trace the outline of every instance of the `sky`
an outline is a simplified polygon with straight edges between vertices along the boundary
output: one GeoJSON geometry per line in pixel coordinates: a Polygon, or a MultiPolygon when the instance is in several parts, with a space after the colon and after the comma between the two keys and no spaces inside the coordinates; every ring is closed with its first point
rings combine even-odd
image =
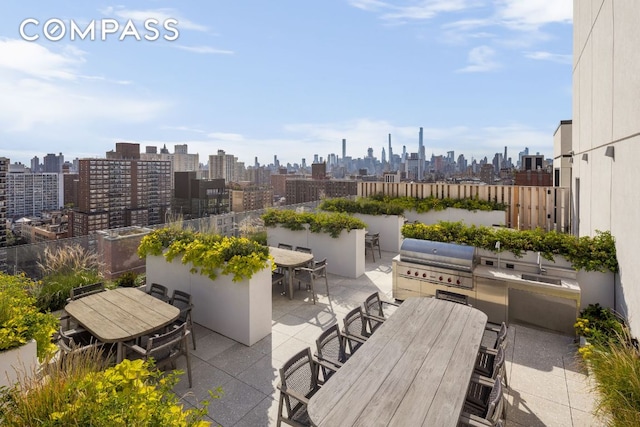
{"type": "Polygon", "coordinates": [[[427,157],[453,151],[478,160],[505,149],[514,160],[524,147],[552,158],[553,134],[561,120],[571,119],[572,29],[572,0],[269,0],[149,1],[85,2],[66,0],[32,1],[5,0],[0,15],[0,155],[28,165],[32,157],[62,152],[66,159],[103,156],[119,142],[131,142],[173,149],[175,144],[188,144],[189,153],[198,153],[203,164],[220,149],[253,166],[255,156],[261,164],[273,163],[274,153],[283,165],[334,153],[341,156],[342,138],[347,139],[347,157],[365,157],[370,146],[379,160],[391,134],[394,153],[417,152],[419,127],[423,127],[427,157]]]}

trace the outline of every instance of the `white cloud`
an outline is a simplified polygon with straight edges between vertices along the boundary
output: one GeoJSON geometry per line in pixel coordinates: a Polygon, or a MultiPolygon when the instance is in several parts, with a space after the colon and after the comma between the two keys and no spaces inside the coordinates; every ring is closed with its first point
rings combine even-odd
{"type": "Polygon", "coordinates": [[[179,49],[195,53],[202,54],[216,54],[231,55],[235,53],[230,50],[219,49],[207,46],[189,46],[172,44],[171,46],[179,49]]]}
{"type": "Polygon", "coordinates": [[[394,22],[403,22],[419,20],[427,20],[432,18],[441,13],[455,12],[476,6],[479,1],[469,0],[431,0],[409,1],[405,0],[391,2],[375,0],[349,0],[349,4],[360,9],[373,12],[379,12],[381,19],[394,22]]]}
{"type": "Polygon", "coordinates": [[[500,64],[494,60],[495,55],[495,51],[490,47],[484,45],[473,48],[468,55],[468,61],[469,65],[461,69],[457,70],[457,72],[465,73],[474,72],[484,72],[491,71],[500,67],[500,64]]]}
{"type": "Polygon", "coordinates": [[[556,54],[548,52],[540,51],[535,52],[531,52],[525,53],[525,57],[532,59],[539,60],[543,60],[555,62],[563,64],[572,64],[572,54],[556,54]]]}
{"type": "Polygon", "coordinates": [[[8,133],[21,132],[32,132],[40,137],[112,121],[127,123],[143,122],[156,116],[169,106],[165,101],[131,94],[131,89],[119,90],[117,86],[130,86],[130,81],[112,80],[107,77],[87,75],[84,69],[87,65],[84,52],[74,47],[56,45],[50,49],[40,44],[10,39],[1,39],[0,44],[0,130],[8,133]]]}
{"type": "Polygon", "coordinates": [[[498,17],[508,25],[513,27],[536,28],[549,23],[572,23],[573,5],[572,0],[499,0],[497,4],[496,12],[498,17]]]}
{"type": "Polygon", "coordinates": [[[0,69],[5,69],[43,79],[51,79],[74,80],[79,77],[79,69],[85,62],[85,52],[71,46],[65,46],[57,52],[52,51],[41,45],[36,43],[13,39],[0,38],[0,69]]]}
{"type": "Polygon", "coordinates": [[[131,20],[135,22],[143,22],[148,19],[152,18],[162,22],[168,19],[175,19],[179,21],[177,27],[181,30],[189,30],[205,32],[209,31],[206,26],[198,24],[188,19],[181,16],[176,10],[170,8],[166,8],[139,10],[127,9],[121,6],[116,7],[110,7],[100,10],[100,12],[107,16],[114,16],[123,20],[131,20]]]}
{"type": "Polygon", "coordinates": [[[228,142],[238,142],[246,140],[241,134],[233,133],[213,132],[206,135],[213,140],[228,142]]]}

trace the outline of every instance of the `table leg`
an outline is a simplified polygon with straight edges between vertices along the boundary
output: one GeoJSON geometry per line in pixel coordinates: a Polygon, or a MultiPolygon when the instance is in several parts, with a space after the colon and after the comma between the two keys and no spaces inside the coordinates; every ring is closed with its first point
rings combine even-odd
{"type": "Polygon", "coordinates": [[[124,348],[122,340],[117,342],[116,353],[116,365],[124,360],[124,348]]]}
{"type": "Polygon", "coordinates": [[[291,301],[293,298],[293,268],[291,267],[288,268],[289,290],[289,297],[291,301]]]}

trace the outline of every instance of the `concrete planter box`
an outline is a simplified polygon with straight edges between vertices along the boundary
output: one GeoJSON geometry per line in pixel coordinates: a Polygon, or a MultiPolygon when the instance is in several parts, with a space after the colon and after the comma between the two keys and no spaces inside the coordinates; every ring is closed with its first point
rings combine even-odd
{"type": "Polygon", "coordinates": [[[581,270],[577,272],[577,279],[581,289],[581,303],[580,310],[591,304],[599,303],[601,306],[610,308],[615,310],[614,303],[614,291],[615,277],[614,273],[609,271],[605,272],[588,272],[581,270]]]}
{"type": "Polygon", "coordinates": [[[0,352],[0,387],[6,386],[10,387],[15,384],[20,376],[25,375],[29,375],[34,372],[38,365],[37,352],[37,342],[33,339],[22,346],[0,352]]]}
{"type": "Polygon", "coordinates": [[[137,250],[143,237],[153,230],[141,227],[129,227],[128,229],[101,231],[97,233],[98,253],[101,254],[103,264],[101,268],[105,279],[110,280],[118,278],[123,273],[129,271],[141,274],[145,272],[145,261],[138,256],[137,250]]]}
{"type": "Polygon", "coordinates": [[[368,225],[367,230],[370,233],[380,233],[380,244],[381,250],[390,252],[399,253],[400,247],[402,240],[401,229],[404,224],[405,219],[404,216],[394,215],[369,215],[356,213],[353,216],[362,220],[368,225]]]}
{"type": "Polygon", "coordinates": [[[150,287],[151,283],[158,283],[168,287],[170,294],[177,289],[191,294],[194,306],[192,310],[193,321],[245,345],[250,346],[271,333],[272,311],[272,290],[270,266],[258,272],[251,277],[240,282],[232,282],[232,276],[219,274],[214,281],[205,275],[190,272],[191,265],[184,265],[178,257],[169,263],[161,256],[146,256],[147,286],[150,287]]]}
{"type": "Polygon", "coordinates": [[[287,243],[296,246],[301,246],[310,248],[316,260],[327,259],[327,272],[349,278],[356,278],[365,273],[365,249],[364,242],[366,231],[362,229],[351,230],[347,232],[343,230],[338,238],[333,238],[327,233],[312,233],[308,229],[293,231],[279,226],[267,228],[267,240],[269,246],[276,246],[280,243],[287,243]]]}
{"type": "Polygon", "coordinates": [[[412,210],[405,211],[404,215],[409,222],[413,222],[418,221],[425,224],[435,224],[442,221],[453,222],[461,221],[467,225],[485,226],[504,225],[506,221],[506,211],[471,211],[464,209],[452,208],[448,208],[439,212],[434,210],[423,213],[418,213],[412,210]]]}

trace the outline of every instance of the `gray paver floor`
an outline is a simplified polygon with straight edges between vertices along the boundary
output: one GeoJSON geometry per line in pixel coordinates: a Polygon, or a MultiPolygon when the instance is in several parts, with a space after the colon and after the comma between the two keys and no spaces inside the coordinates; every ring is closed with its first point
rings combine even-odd
{"type": "MultiPolygon", "coordinates": [[[[186,378],[176,386],[175,391],[189,406],[209,398],[209,391],[221,387],[223,394],[209,405],[209,416],[214,425],[226,427],[251,426],[275,426],[278,404],[277,384],[279,367],[292,355],[308,346],[315,348],[315,340],[322,330],[341,320],[347,312],[361,304],[367,296],[376,290],[391,300],[392,290],[392,276],[391,261],[395,254],[384,252],[382,258],[373,263],[368,253],[365,274],[356,280],[329,274],[330,297],[326,297],[324,283],[316,289],[319,299],[314,306],[306,290],[295,290],[293,301],[281,295],[279,286],[273,289],[272,334],[251,347],[247,347],[196,324],[197,350],[192,352],[193,388],[189,389],[186,378]]],[[[590,391],[589,378],[580,367],[573,338],[512,323],[509,329],[507,353],[507,374],[510,386],[507,397],[507,426],[548,426],[577,427],[605,425],[593,417],[594,399],[590,391]]],[[[178,369],[186,368],[183,357],[178,364],[178,369]]]]}

